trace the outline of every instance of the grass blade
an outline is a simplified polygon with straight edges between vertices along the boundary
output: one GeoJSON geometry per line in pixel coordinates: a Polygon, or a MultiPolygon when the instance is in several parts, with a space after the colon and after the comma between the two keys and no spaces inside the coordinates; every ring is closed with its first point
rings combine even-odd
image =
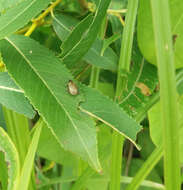
{"type": "Polygon", "coordinates": [[[160,92],[161,114],[161,121],[163,130],[164,152],[164,168],[165,184],[166,190],[173,190],[171,189],[180,190],[180,172],[179,149],[179,137],[178,130],[179,132],[178,123],[177,109],[176,82],[175,77],[174,58],[172,44],[171,29],[170,20],[169,5],[169,1],[165,0],[152,0],[151,3],[153,23],[155,40],[156,47],[156,51],[160,84],[160,92]]]}
{"type": "Polygon", "coordinates": [[[34,133],[32,140],[30,144],[29,149],[26,156],[23,167],[21,171],[20,182],[19,186],[19,190],[27,190],[29,183],[33,166],[34,162],[35,155],[38,144],[41,131],[43,122],[42,120],[39,120],[37,124],[37,126],[34,133]]]}

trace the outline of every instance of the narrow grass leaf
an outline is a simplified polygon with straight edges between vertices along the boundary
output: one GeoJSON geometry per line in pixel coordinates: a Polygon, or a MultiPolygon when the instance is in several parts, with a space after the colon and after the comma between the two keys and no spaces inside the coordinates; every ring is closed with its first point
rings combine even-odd
{"type": "Polygon", "coordinates": [[[179,155],[180,151],[179,146],[179,137],[178,114],[178,109],[176,87],[175,69],[174,62],[174,57],[172,37],[170,20],[169,1],[165,0],[157,1],[159,0],[151,0],[151,6],[153,22],[153,27],[155,42],[158,70],[160,85],[160,93],[161,115],[161,126],[163,130],[163,138],[164,160],[164,169],[165,187],[167,190],[176,189],[181,189],[180,178],[180,164],[179,155]]]}
{"type": "Polygon", "coordinates": [[[18,190],[17,187],[18,187],[19,179],[20,166],[19,162],[19,158],[18,153],[15,147],[15,146],[8,135],[3,128],[0,127],[0,151],[2,151],[5,155],[5,161],[7,162],[8,166],[8,189],[6,190],[18,190]]]}
{"type": "Polygon", "coordinates": [[[37,123],[35,131],[30,144],[29,147],[27,154],[25,158],[23,166],[21,170],[20,179],[19,188],[17,189],[22,190],[27,190],[28,188],[31,175],[34,163],[35,154],[36,152],[39,139],[42,128],[42,125],[43,121],[41,120],[39,120],[39,123],[37,123]]]}

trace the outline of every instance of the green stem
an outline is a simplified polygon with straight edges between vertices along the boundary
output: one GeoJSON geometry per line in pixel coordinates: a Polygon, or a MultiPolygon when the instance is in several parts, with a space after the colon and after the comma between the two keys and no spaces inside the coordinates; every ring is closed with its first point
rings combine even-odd
{"type": "MultiPolygon", "coordinates": [[[[126,17],[126,23],[124,29],[121,45],[120,58],[118,68],[117,80],[116,91],[115,100],[117,101],[121,101],[121,98],[122,94],[126,87],[127,83],[127,75],[130,69],[131,51],[132,51],[133,37],[138,5],[138,0],[129,0],[128,3],[128,11],[126,17]]],[[[111,177],[110,190],[120,190],[120,180],[121,176],[122,160],[122,154],[124,139],[121,135],[114,131],[113,133],[112,142],[112,152],[111,173],[111,177]]]]}
{"type": "Polygon", "coordinates": [[[179,148],[179,136],[178,115],[177,104],[176,83],[175,76],[174,59],[172,43],[171,29],[170,20],[169,5],[169,1],[165,0],[152,0],[151,3],[153,23],[155,40],[157,60],[159,77],[160,81],[160,92],[161,114],[161,121],[163,133],[164,158],[164,172],[165,184],[166,190],[180,190],[180,171],[179,148]]]}
{"type": "Polygon", "coordinates": [[[111,177],[110,190],[120,190],[120,180],[121,176],[122,160],[122,150],[124,141],[124,137],[123,137],[118,133],[115,131],[113,131],[112,142],[112,153],[111,170],[111,177]]]}
{"type": "Polygon", "coordinates": [[[92,88],[96,88],[97,90],[99,78],[100,68],[93,66],[92,67],[90,78],[90,85],[92,88]]]}
{"type": "MultiPolygon", "coordinates": [[[[98,86],[99,76],[100,72],[100,68],[93,66],[92,67],[90,78],[90,86],[93,88],[97,88],[98,86]]],[[[107,26],[107,16],[105,16],[102,22],[101,27],[99,34],[100,39],[102,40],[104,39],[107,26]]]]}

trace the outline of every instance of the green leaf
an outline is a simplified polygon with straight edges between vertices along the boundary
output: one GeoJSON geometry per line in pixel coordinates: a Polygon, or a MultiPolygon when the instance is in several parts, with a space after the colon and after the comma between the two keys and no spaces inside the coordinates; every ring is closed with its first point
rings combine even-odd
{"type": "Polygon", "coordinates": [[[14,1],[10,0],[1,0],[0,7],[0,12],[3,12],[7,9],[12,7],[25,0],[12,0],[14,1]]]}
{"type": "MultiPolygon", "coordinates": [[[[105,50],[104,54],[102,56],[101,53],[103,44],[101,40],[97,39],[96,39],[91,47],[85,55],[84,54],[83,60],[91,64],[104,69],[109,70],[117,70],[117,63],[118,59],[112,48],[108,47],[105,50]]],[[[53,15],[53,26],[56,33],[61,40],[64,41],[65,41],[67,37],[69,41],[69,46],[70,45],[72,45],[72,43],[70,43],[71,39],[69,39],[68,37],[72,30],[72,28],[78,28],[79,31],[81,31],[80,25],[77,26],[75,25],[79,22],[75,18],[68,15],[60,14],[55,14],[57,15],[53,15]]],[[[77,30],[74,30],[74,38],[77,34],[77,36],[76,40],[80,40],[79,39],[77,30]]],[[[84,31],[89,28],[85,26],[84,27],[84,31]]]]}
{"type": "Polygon", "coordinates": [[[72,164],[75,160],[76,159],[74,154],[71,153],[64,150],[61,144],[58,140],[56,135],[51,130],[44,122],[43,127],[41,133],[39,142],[37,150],[38,155],[49,160],[54,161],[63,165],[68,165],[72,164]]]}
{"type": "Polygon", "coordinates": [[[144,110],[144,106],[148,104],[151,98],[156,92],[154,92],[156,87],[158,84],[157,71],[156,67],[146,62],[140,53],[140,52],[137,47],[133,47],[132,62],[132,67],[128,75],[128,79],[127,86],[126,90],[124,91],[122,101],[120,102],[120,106],[130,115],[135,118],[139,113],[143,111],[143,109],[146,113],[147,110],[144,110]]]}
{"type": "Polygon", "coordinates": [[[6,190],[17,190],[18,185],[19,181],[19,173],[20,169],[19,158],[18,153],[13,143],[8,135],[4,130],[4,129],[0,127],[0,151],[3,151],[5,155],[5,160],[8,164],[8,189],[6,190]]]}
{"type": "Polygon", "coordinates": [[[112,100],[114,98],[115,92],[114,94],[114,89],[113,84],[105,82],[99,82],[98,85],[98,87],[97,87],[99,91],[103,93],[105,95],[111,98],[112,100]]]}
{"type": "Polygon", "coordinates": [[[4,152],[0,152],[0,167],[1,165],[0,174],[0,179],[2,190],[7,190],[8,182],[8,169],[5,161],[5,157],[3,153],[4,152]]]}
{"type": "Polygon", "coordinates": [[[81,103],[80,105],[80,109],[84,112],[102,121],[109,126],[124,136],[136,145],[135,141],[137,133],[141,130],[141,126],[140,126],[131,118],[125,113],[123,109],[118,106],[117,104],[101,94],[94,89],[90,88],[84,85],[82,89],[85,95],[86,101],[81,103]]]}
{"type": "Polygon", "coordinates": [[[149,130],[149,128],[144,127],[143,131],[140,132],[138,136],[138,143],[141,147],[141,149],[140,154],[142,159],[144,160],[148,159],[148,158],[151,154],[155,148],[155,146],[152,141],[150,137],[149,130]]]}
{"type": "Polygon", "coordinates": [[[19,88],[17,86],[14,82],[10,77],[7,72],[4,72],[0,73],[0,92],[1,96],[0,97],[0,103],[12,110],[16,112],[24,115],[29,118],[33,118],[35,116],[35,112],[30,104],[24,95],[24,91],[23,91],[19,88]]]}
{"type": "MultiPolygon", "coordinates": [[[[160,120],[160,102],[158,102],[158,103],[154,105],[148,113],[149,122],[150,126],[150,135],[154,144],[159,147],[163,142],[162,129],[160,123],[161,123],[160,120]]],[[[181,138],[183,134],[183,118],[182,114],[183,106],[183,95],[181,95],[178,99],[178,103],[179,121],[179,126],[180,144],[180,158],[182,164],[183,162],[183,138],[181,138]]]]}
{"type": "Polygon", "coordinates": [[[35,16],[47,6],[50,2],[50,0],[27,0],[20,3],[16,6],[10,9],[4,14],[0,16],[0,39],[4,38],[4,37],[9,35],[16,31],[22,27],[30,21],[35,16]]]}
{"type": "Polygon", "coordinates": [[[109,46],[104,52],[102,56],[101,52],[102,54],[102,49],[103,45],[102,40],[96,39],[92,46],[86,54],[84,55],[83,60],[84,60],[89,63],[95,66],[99,67],[103,69],[115,71],[117,70],[117,66],[118,58],[114,51],[109,46]]]}
{"type": "Polygon", "coordinates": [[[121,0],[123,1],[119,0],[113,0],[110,5],[110,9],[114,10],[118,10],[123,9],[127,7],[127,0],[121,0]]]}
{"type": "MultiPolygon", "coordinates": [[[[145,58],[151,63],[156,64],[155,43],[153,31],[151,7],[150,4],[150,0],[142,0],[138,3],[140,3],[139,7],[138,20],[138,26],[137,30],[139,46],[145,58]]],[[[183,18],[182,20],[183,12],[183,1],[177,0],[169,0],[170,11],[171,15],[171,25],[172,35],[174,46],[175,64],[177,69],[178,68],[183,67],[183,53],[182,55],[183,47],[182,41],[183,39],[183,18]]]]}
{"type": "Polygon", "coordinates": [[[95,15],[91,23],[88,28],[88,25],[90,21],[90,17],[91,16],[87,17],[88,21],[85,27],[85,21],[84,23],[83,21],[84,25],[78,25],[78,27],[87,28],[81,37],[81,35],[78,36],[78,33],[74,31],[78,31],[80,29],[76,27],[72,33],[71,34],[72,38],[68,37],[67,39],[63,44],[63,52],[64,52],[61,56],[62,59],[65,64],[75,63],[78,61],[85,55],[92,45],[96,38],[100,28],[102,19],[103,19],[110,2],[110,0],[104,0],[106,1],[99,0],[99,4],[96,11],[95,15]],[[76,41],[74,40],[74,44],[72,41],[73,39],[77,39],[76,41]],[[70,45],[65,45],[65,44],[69,44],[70,45]],[[77,41],[78,41],[76,44],[75,43],[77,41]],[[65,50],[64,48],[65,46],[65,50]]]}
{"type": "Polygon", "coordinates": [[[106,39],[104,39],[103,44],[102,50],[101,53],[103,55],[105,51],[109,46],[110,45],[117,40],[120,39],[121,35],[122,34],[115,34],[110,37],[106,39]]]}
{"type": "MultiPolygon", "coordinates": [[[[132,159],[129,167],[129,171],[128,176],[135,176],[135,175],[143,165],[144,163],[144,161],[140,159],[132,159]]],[[[147,178],[147,180],[152,180],[153,182],[157,182],[161,184],[162,182],[162,180],[159,175],[155,169],[153,169],[150,173],[147,178]]],[[[137,189],[142,190],[154,190],[157,188],[141,186],[137,189]]],[[[124,186],[123,187],[125,190],[124,186]]]]}
{"type": "Polygon", "coordinates": [[[74,47],[79,43],[80,43],[80,39],[81,40],[83,35],[84,35],[88,28],[91,24],[93,19],[93,15],[91,14],[90,14],[86,17],[80,22],[78,24],[71,32],[67,39],[62,43],[61,48],[62,51],[61,56],[62,57],[66,56],[72,49],[74,47]]]}
{"type": "Polygon", "coordinates": [[[74,96],[69,93],[68,86],[69,80],[74,81],[72,76],[58,58],[54,56],[52,52],[43,47],[36,42],[27,37],[15,35],[0,42],[0,48],[2,52],[3,58],[9,72],[13,77],[19,86],[24,90],[25,94],[30,100],[48,125],[57,138],[57,140],[61,143],[65,150],[68,150],[80,156],[84,160],[88,162],[91,166],[97,170],[100,170],[100,165],[98,159],[97,149],[96,130],[94,126],[94,121],[88,116],[80,112],[77,108],[79,103],[85,99],[79,89],[79,95],[74,96]]]}
{"type": "Polygon", "coordinates": [[[52,14],[53,22],[52,24],[55,31],[57,35],[60,39],[61,41],[65,41],[70,34],[73,28],[77,25],[79,21],[76,18],[69,15],[63,14],[59,13],[61,14],[52,14]]]}
{"type": "Polygon", "coordinates": [[[34,134],[32,138],[32,140],[29,146],[27,154],[25,158],[23,166],[21,170],[20,181],[19,188],[17,189],[22,190],[27,190],[28,188],[31,175],[31,174],[33,167],[35,155],[39,139],[42,127],[43,120],[39,120],[36,127],[34,134]]]}

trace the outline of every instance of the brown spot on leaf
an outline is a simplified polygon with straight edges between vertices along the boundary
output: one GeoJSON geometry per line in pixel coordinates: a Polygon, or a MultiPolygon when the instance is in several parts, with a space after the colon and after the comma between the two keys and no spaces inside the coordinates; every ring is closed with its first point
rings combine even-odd
{"type": "Polygon", "coordinates": [[[151,94],[149,87],[144,84],[145,83],[138,82],[137,84],[136,82],[136,87],[140,89],[142,94],[146,96],[150,96],[151,94]]]}

